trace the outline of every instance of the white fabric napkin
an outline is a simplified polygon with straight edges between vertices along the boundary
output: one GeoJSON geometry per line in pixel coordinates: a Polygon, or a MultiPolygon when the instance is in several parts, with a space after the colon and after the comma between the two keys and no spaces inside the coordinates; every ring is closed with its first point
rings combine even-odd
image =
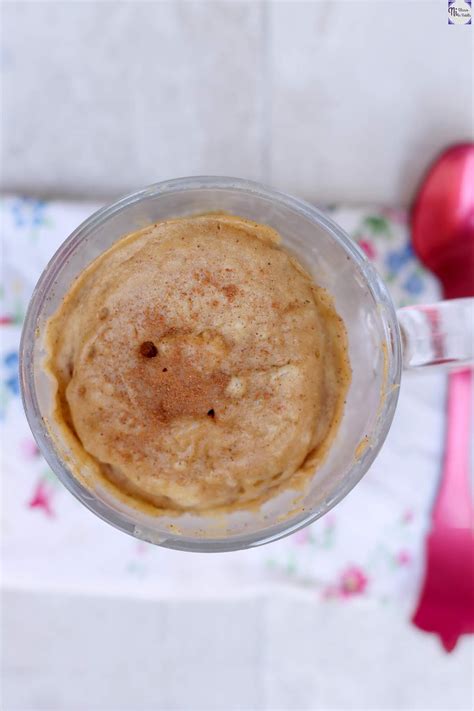
{"type": "MultiPolygon", "coordinates": [[[[303,591],[322,602],[367,599],[379,604],[413,605],[420,581],[424,537],[440,468],[444,425],[444,376],[440,374],[409,374],[404,377],[397,414],[383,450],[365,478],[340,505],[317,523],[277,543],[243,552],[215,555],[174,552],[149,545],[122,534],[95,517],[65,490],[40,456],[26,422],[18,392],[18,347],[24,311],[39,275],[58,246],[79,223],[98,207],[90,203],[47,202],[11,195],[1,201],[1,234],[4,263],[0,301],[1,335],[1,382],[0,389],[3,511],[2,524],[3,584],[36,589],[119,592],[145,596],[216,595],[267,588],[303,591]]],[[[397,305],[436,300],[440,294],[435,280],[419,266],[410,248],[406,213],[398,210],[333,207],[330,215],[357,240],[387,281],[397,305]]]]}

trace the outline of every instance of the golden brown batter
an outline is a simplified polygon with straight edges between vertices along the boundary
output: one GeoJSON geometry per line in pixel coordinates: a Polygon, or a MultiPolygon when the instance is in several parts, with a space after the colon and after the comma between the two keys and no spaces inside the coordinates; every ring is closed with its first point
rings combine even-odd
{"type": "Polygon", "coordinates": [[[49,369],[58,384],[56,419],[69,439],[74,438],[85,458],[97,462],[97,472],[139,501],[146,501],[161,509],[202,511],[250,503],[270,497],[279,486],[290,486],[302,470],[314,471],[314,463],[326,452],[339,424],[350,378],[345,329],[327,293],[316,285],[294,258],[278,246],[279,235],[271,228],[236,217],[218,214],[166,221],[127,236],[101,255],[78,278],[48,325],[49,369]]]}

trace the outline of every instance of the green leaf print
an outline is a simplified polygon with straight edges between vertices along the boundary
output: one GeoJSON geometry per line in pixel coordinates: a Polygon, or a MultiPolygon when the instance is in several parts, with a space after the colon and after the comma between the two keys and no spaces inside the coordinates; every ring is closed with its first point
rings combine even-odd
{"type": "Polygon", "coordinates": [[[379,215],[369,215],[364,219],[363,224],[365,228],[369,230],[373,233],[379,235],[384,234],[389,237],[391,236],[391,232],[390,225],[389,221],[384,217],[379,215]]]}
{"type": "Polygon", "coordinates": [[[61,485],[57,477],[49,467],[42,470],[41,475],[41,479],[43,482],[47,482],[51,484],[55,488],[61,488],[61,485]]]}
{"type": "Polygon", "coordinates": [[[6,411],[8,404],[10,400],[10,395],[9,390],[5,387],[3,383],[0,386],[0,417],[3,417],[6,411]]]}
{"type": "Polygon", "coordinates": [[[287,563],[286,569],[286,573],[291,576],[295,574],[297,570],[296,562],[294,557],[295,556],[291,555],[290,556],[287,563]]]}
{"type": "Polygon", "coordinates": [[[19,301],[17,301],[14,307],[14,310],[12,315],[13,323],[16,325],[20,325],[23,323],[24,319],[24,311],[23,304],[19,301]]]}

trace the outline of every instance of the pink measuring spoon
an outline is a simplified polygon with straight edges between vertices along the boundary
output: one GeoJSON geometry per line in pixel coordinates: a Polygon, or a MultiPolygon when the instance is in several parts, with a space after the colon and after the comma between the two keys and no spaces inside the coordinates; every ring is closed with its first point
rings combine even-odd
{"type": "MultiPolygon", "coordinates": [[[[446,651],[452,651],[460,635],[474,632],[474,512],[470,483],[470,440],[471,434],[472,368],[448,375],[447,428],[444,460],[440,484],[432,514],[431,530],[426,542],[426,571],[420,598],[412,622],[422,630],[438,634],[446,651]]],[[[412,213],[412,238],[415,251],[422,262],[437,275],[442,283],[445,299],[474,296],[474,144],[463,144],[447,149],[432,165],[417,194],[412,213]]]]}

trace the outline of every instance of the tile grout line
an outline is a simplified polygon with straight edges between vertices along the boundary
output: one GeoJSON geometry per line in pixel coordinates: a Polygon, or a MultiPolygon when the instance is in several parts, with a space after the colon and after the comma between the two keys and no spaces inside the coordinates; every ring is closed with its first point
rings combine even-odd
{"type": "Polygon", "coordinates": [[[269,638],[268,628],[269,626],[269,616],[268,607],[270,603],[270,598],[268,594],[264,594],[260,600],[261,607],[260,626],[260,637],[261,641],[259,665],[260,667],[260,702],[262,711],[270,711],[269,702],[270,695],[269,690],[270,683],[268,666],[269,666],[268,644],[269,638]]]}
{"type": "Polygon", "coordinates": [[[271,184],[271,150],[272,144],[271,129],[272,107],[272,59],[271,44],[272,44],[270,15],[271,11],[271,2],[268,0],[261,0],[261,57],[262,67],[261,76],[262,76],[261,99],[261,178],[263,182],[271,184]]]}

